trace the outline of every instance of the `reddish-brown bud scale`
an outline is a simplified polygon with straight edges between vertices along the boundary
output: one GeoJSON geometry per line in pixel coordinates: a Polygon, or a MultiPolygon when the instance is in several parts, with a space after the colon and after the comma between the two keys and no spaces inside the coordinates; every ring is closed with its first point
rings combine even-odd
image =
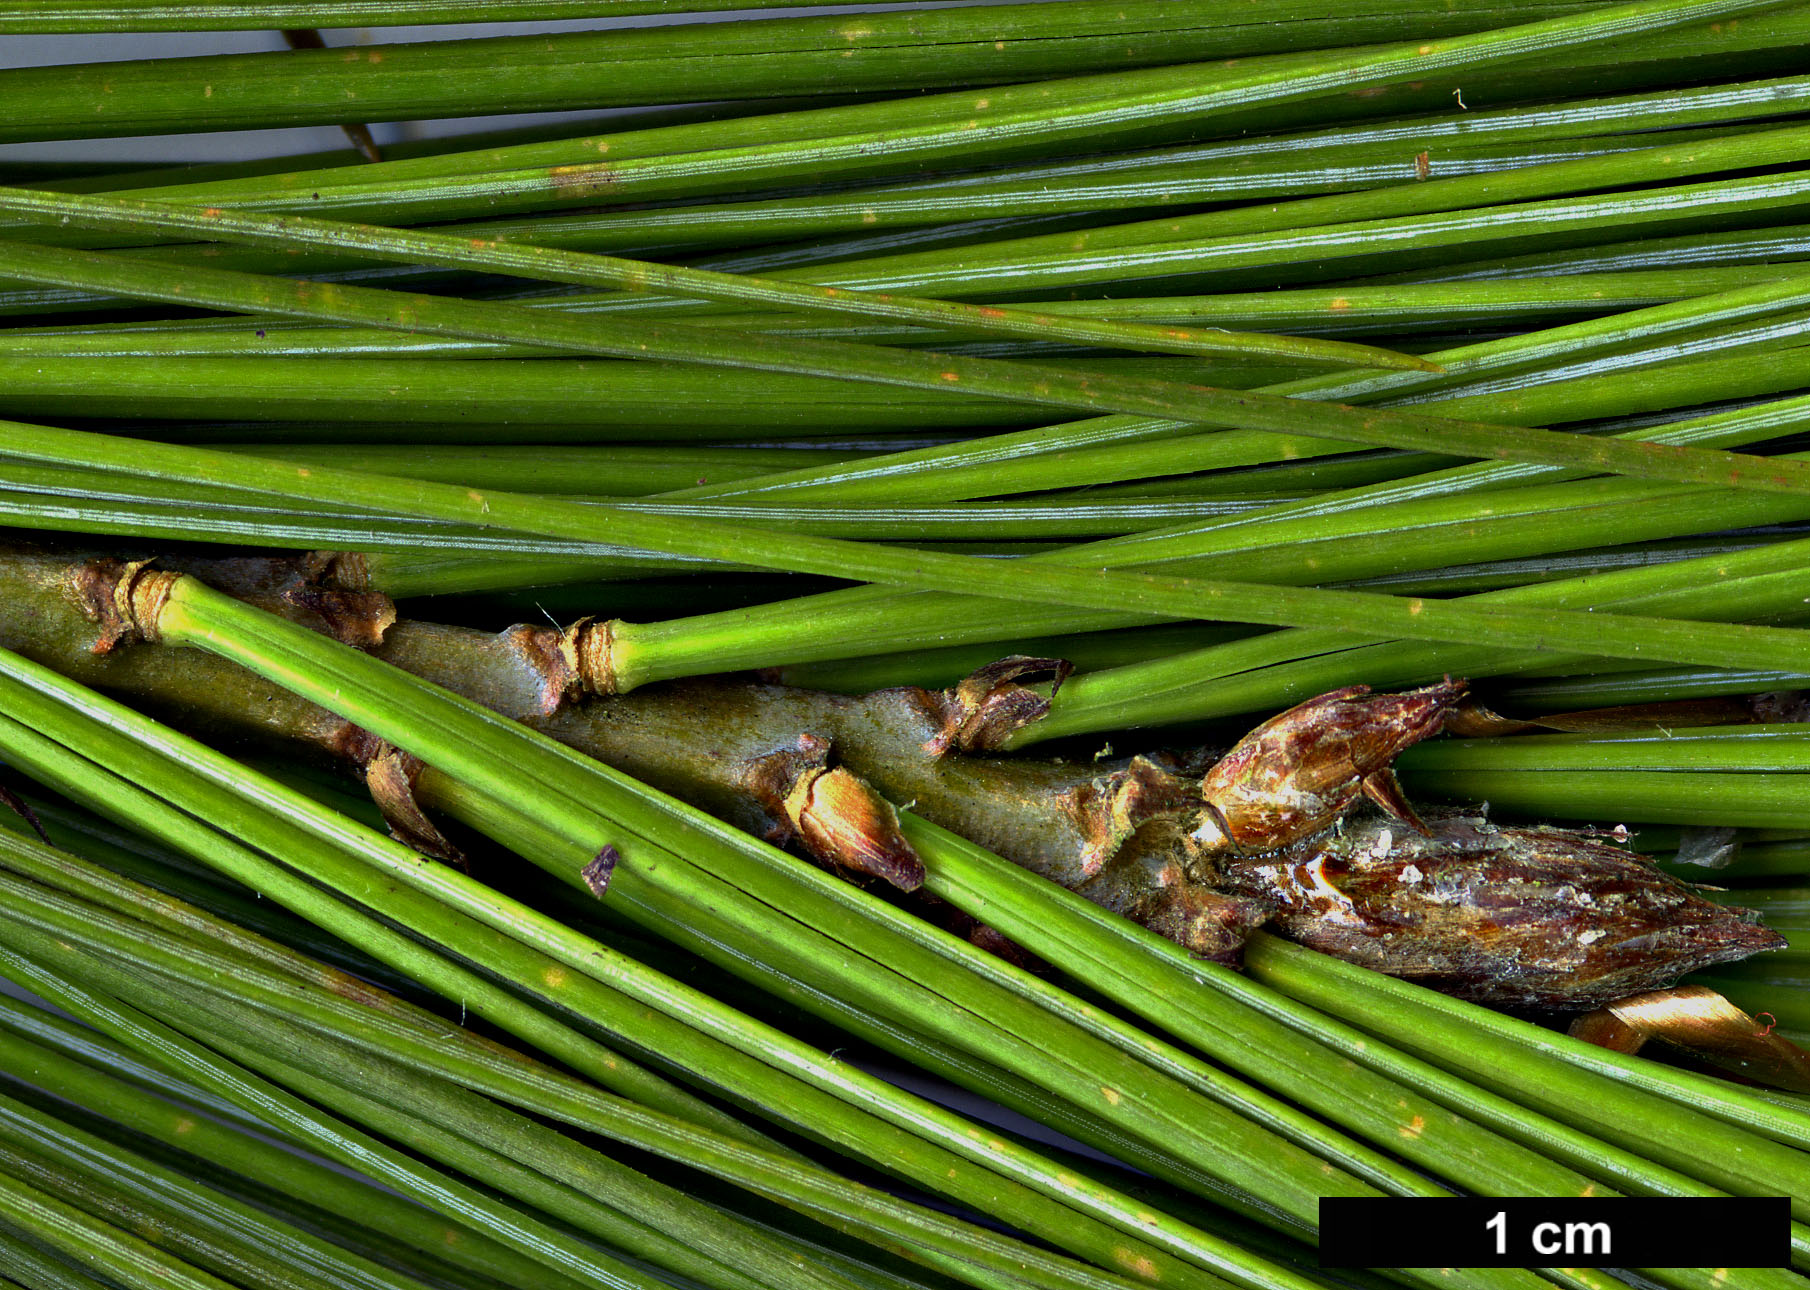
{"type": "Polygon", "coordinates": [[[1223,864],[1221,888],[1274,903],[1273,925],[1282,935],[1326,953],[1470,1000],[1497,1006],[1542,1009],[1585,1009],[1667,985],[1688,972],[1784,946],[1784,938],[1760,925],[1751,911],[1713,903],[1632,853],[1587,833],[1550,827],[1498,828],[1477,817],[1455,814],[1434,817],[1429,834],[1419,835],[1378,816],[1358,820],[1272,857],[1230,859],[1223,864]]]}
{"type": "Polygon", "coordinates": [[[1447,681],[1402,694],[1373,694],[1363,685],[1340,689],[1302,703],[1254,729],[1206,773],[1201,788],[1206,810],[1191,840],[1204,851],[1258,854],[1287,846],[1323,830],[1365,795],[1417,828],[1419,823],[1396,786],[1389,765],[1402,750],[1439,732],[1465,689],[1464,681],[1447,681]]]}

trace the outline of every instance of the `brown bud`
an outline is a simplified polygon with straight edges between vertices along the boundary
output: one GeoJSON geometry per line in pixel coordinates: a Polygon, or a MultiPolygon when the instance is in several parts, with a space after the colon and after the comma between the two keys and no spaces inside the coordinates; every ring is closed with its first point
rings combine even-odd
{"type": "Polygon", "coordinates": [[[1371,694],[1366,686],[1345,687],[1302,703],[1254,729],[1205,774],[1201,789],[1206,806],[1192,842],[1205,851],[1259,853],[1286,846],[1326,828],[1364,794],[1417,829],[1419,822],[1401,794],[1388,767],[1400,751],[1438,732],[1465,688],[1464,681],[1447,681],[1403,694],[1371,694]]]}
{"type": "Polygon", "coordinates": [[[1275,902],[1274,926],[1285,936],[1323,952],[1484,1004],[1537,1009],[1582,1009],[1665,986],[1689,972],[1786,944],[1750,911],[1712,903],[1641,858],[1588,833],[1549,827],[1498,828],[1479,818],[1455,814],[1435,817],[1428,835],[1418,835],[1378,816],[1360,820],[1274,856],[1227,860],[1219,882],[1225,889],[1275,902]]]}

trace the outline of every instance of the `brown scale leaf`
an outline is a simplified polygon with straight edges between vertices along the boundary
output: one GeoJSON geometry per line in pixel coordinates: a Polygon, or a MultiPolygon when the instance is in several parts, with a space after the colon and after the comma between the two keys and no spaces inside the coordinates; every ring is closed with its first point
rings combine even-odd
{"type": "Polygon", "coordinates": [[[392,838],[423,854],[464,867],[468,863],[462,852],[445,837],[420,806],[416,796],[416,783],[426,766],[420,759],[390,744],[380,743],[364,764],[364,777],[368,791],[388,825],[392,838]]]}
{"type": "Polygon", "coordinates": [[[1095,875],[1142,826],[1160,819],[1180,819],[1201,811],[1202,801],[1197,785],[1167,770],[1151,758],[1139,756],[1123,768],[1058,794],[1054,800],[1057,811],[1070,820],[1086,841],[1081,858],[1082,877],[1095,875]]]}
{"type": "Polygon", "coordinates": [[[1067,660],[1026,656],[1011,656],[979,669],[951,689],[927,696],[940,720],[937,732],[923,747],[930,756],[941,756],[950,751],[983,752],[1000,750],[1012,734],[1046,715],[1052,697],[1074,669],[1067,660]],[[1026,684],[1027,677],[1050,677],[1050,689],[1048,695],[1026,684]]]}
{"type": "Polygon", "coordinates": [[[127,562],[102,558],[77,565],[70,570],[69,587],[85,616],[99,625],[99,634],[89,649],[96,655],[106,655],[122,644],[156,639],[156,621],[176,575],[151,569],[154,560],[146,559],[127,562]]]}
{"type": "Polygon", "coordinates": [[[1682,1050],[1714,1066],[1772,1087],[1810,1094],[1810,1055],[1713,990],[1703,986],[1682,986],[1640,994],[1614,1001],[1574,1022],[1569,1032],[1575,1037],[1631,1054],[1649,1040],[1656,1040],[1682,1050]]]}
{"type": "Polygon", "coordinates": [[[598,853],[580,872],[581,879],[594,897],[601,899],[605,897],[620,855],[615,846],[606,844],[598,853]]]}
{"type": "Polygon", "coordinates": [[[317,620],[307,624],[344,643],[360,649],[372,649],[381,645],[386,631],[397,621],[397,611],[391,599],[383,593],[352,591],[300,582],[283,590],[281,594],[285,602],[317,620]]]}
{"type": "Polygon", "coordinates": [[[836,868],[877,877],[904,891],[914,891],[924,883],[923,863],[901,833],[895,809],[867,783],[845,768],[829,766],[830,741],[805,733],[792,745],[746,762],[744,784],[771,816],[783,822],[786,838],[795,838],[811,856],[836,868]]]}

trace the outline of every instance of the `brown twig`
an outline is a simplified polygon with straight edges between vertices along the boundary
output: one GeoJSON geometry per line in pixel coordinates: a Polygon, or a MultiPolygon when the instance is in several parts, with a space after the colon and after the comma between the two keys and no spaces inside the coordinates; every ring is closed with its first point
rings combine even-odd
{"type": "MultiPolygon", "coordinates": [[[[1463,688],[1454,682],[1399,696],[1340,690],[1264,724],[1201,775],[1199,756],[1096,764],[940,753],[938,739],[964,692],[903,688],[850,697],[726,678],[700,679],[591,700],[574,697],[568,655],[525,627],[495,635],[403,619],[376,630],[375,655],[496,709],[756,834],[797,839],[825,862],[912,887],[921,871],[895,828],[895,802],[1212,958],[1232,959],[1249,930],[1269,919],[1290,938],[1481,1001],[1525,1007],[1592,1007],[1782,943],[1739,910],[1714,904],[1625,851],[1577,830],[1498,828],[1475,816],[1437,812],[1421,834],[1399,820],[1347,814],[1401,748],[1438,730],[1463,688]]],[[[24,555],[0,562],[0,641],[89,684],[125,691],[189,724],[284,741],[363,766],[378,752],[365,732],[209,654],[121,645],[155,635],[156,584],[144,562],[85,563],[24,555]],[[94,654],[97,636],[115,647],[94,654]]],[[[322,575],[319,566],[293,561],[290,568],[217,569],[278,612],[334,629],[295,589],[322,575]]],[[[437,774],[427,767],[411,776],[422,803],[433,807],[437,774]]],[[[1002,673],[992,672],[965,692],[994,703],[1002,673]]]]}

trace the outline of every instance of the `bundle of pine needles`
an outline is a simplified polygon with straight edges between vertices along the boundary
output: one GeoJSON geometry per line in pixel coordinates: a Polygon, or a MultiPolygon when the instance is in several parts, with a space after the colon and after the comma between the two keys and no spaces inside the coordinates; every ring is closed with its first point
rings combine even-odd
{"type": "Polygon", "coordinates": [[[1299,0],[803,4],[786,16],[710,0],[0,0],[0,568],[0,1097],[0,1290],[947,1290],[1111,1290],[1116,1287],[1791,1290],[1788,1269],[1321,1269],[1314,1247],[1324,1197],[1789,1196],[1794,1269],[1810,1270],[1810,902],[1810,4],[1803,0],[1299,0]],[[1473,901],[1435,919],[1405,891],[1440,862],[1509,872],[1528,894],[1494,958],[1473,901]],[[232,139],[245,160],[194,161],[194,134],[232,139]],[[319,152],[294,151],[295,127],[345,131],[319,152]]]}

